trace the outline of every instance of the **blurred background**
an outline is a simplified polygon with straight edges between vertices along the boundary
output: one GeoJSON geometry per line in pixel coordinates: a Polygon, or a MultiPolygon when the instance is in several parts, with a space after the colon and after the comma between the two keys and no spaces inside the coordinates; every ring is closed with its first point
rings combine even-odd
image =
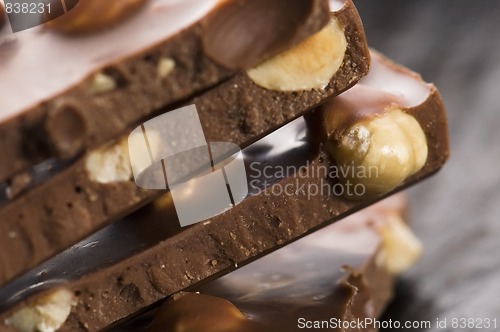
{"type": "MultiPolygon", "coordinates": [[[[398,286],[398,295],[386,314],[385,319],[410,320],[457,318],[497,318],[497,328],[470,329],[466,331],[500,331],[500,0],[467,1],[463,0],[355,0],[364,23],[369,43],[375,48],[400,63],[420,73],[426,81],[435,83],[441,93],[448,111],[451,142],[451,158],[440,174],[409,190],[411,201],[411,222],[425,245],[425,254],[417,266],[404,276],[398,286]]],[[[434,325],[430,331],[465,331],[451,328],[448,322],[448,329],[437,329],[434,325]]]]}

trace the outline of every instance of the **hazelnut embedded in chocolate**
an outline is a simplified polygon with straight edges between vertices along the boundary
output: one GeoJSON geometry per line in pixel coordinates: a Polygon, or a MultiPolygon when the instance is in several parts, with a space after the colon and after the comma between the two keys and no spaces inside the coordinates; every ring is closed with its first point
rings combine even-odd
{"type": "Polygon", "coordinates": [[[5,321],[7,325],[14,328],[20,332],[29,332],[33,331],[48,332],[58,330],[64,323],[70,314],[71,308],[75,303],[74,295],[69,291],[65,289],[58,289],[25,305],[17,311],[5,321]]]}
{"type": "Polygon", "coordinates": [[[296,91],[318,89],[323,89],[328,85],[343,62],[347,46],[347,42],[343,27],[336,18],[332,18],[329,24],[323,29],[293,48],[281,53],[259,65],[247,71],[248,76],[257,85],[266,89],[278,91],[296,91]]]}
{"type": "Polygon", "coordinates": [[[419,240],[413,233],[409,226],[405,223],[401,216],[393,213],[387,215],[387,220],[385,224],[379,225],[377,227],[382,240],[382,245],[379,252],[375,258],[376,264],[380,267],[384,267],[389,272],[394,275],[401,274],[415,264],[420,257],[423,251],[422,244],[419,240]]]}
{"type": "Polygon", "coordinates": [[[327,150],[340,167],[344,169],[345,176],[342,180],[350,184],[363,186],[365,195],[361,197],[354,196],[348,198],[364,198],[380,196],[394,189],[410,176],[419,171],[427,161],[428,151],[426,136],[418,121],[413,117],[396,106],[392,105],[381,114],[355,121],[337,137],[336,135],[331,136],[329,141],[326,145],[327,150]]]}
{"type": "Polygon", "coordinates": [[[162,57],[159,61],[157,65],[157,74],[160,79],[167,77],[175,68],[176,64],[174,60],[170,58],[166,57],[162,57]]]}
{"type": "Polygon", "coordinates": [[[127,141],[126,139],[122,139],[111,145],[99,148],[88,152],[85,161],[85,168],[88,173],[91,180],[100,183],[110,183],[129,180],[132,176],[132,171],[129,160],[129,153],[127,141]]]}
{"type": "Polygon", "coordinates": [[[47,23],[47,26],[55,30],[67,33],[82,34],[99,31],[113,26],[137,12],[148,0],[80,0],[74,7],[64,15],[47,23]]]}
{"type": "Polygon", "coordinates": [[[96,95],[101,94],[115,90],[117,86],[117,84],[113,77],[109,75],[107,75],[103,73],[97,73],[91,80],[90,82],[89,91],[92,95],[96,95]]]}

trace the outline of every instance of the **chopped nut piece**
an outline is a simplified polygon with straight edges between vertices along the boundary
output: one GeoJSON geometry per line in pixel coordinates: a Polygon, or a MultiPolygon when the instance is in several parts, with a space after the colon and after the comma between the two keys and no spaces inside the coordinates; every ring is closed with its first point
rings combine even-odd
{"type": "Polygon", "coordinates": [[[132,176],[132,172],[129,159],[129,153],[127,139],[123,139],[118,142],[110,146],[105,147],[89,152],[89,153],[86,159],[85,166],[91,180],[100,183],[109,183],[129,180],[132,176]]]}
{"type": "Polygon", "coordinates": [[[336,19],[332,19],[330,23],[320,31],[295,47],[280,54],[249,70],[247,73],[254,83],[266,89],[281,91],[295,91],[317,89],[321,89],[325,88],[342,64],[347,46],[347,41],[343,29],[340,24],[336,19]]]}
{"type": "Polygon", "coordinates": [[[391,273],[395,275],[402,273],[412,266],[421,255],[422,251],[422,244],[400,217],[396,215],[387,216],[387,223],[380,227],[379,230],[382,240],[382,247],[376,258],[376,262],[379,266],[383,266],[391,273]]]}
{"type": "Polygon", "coordinates": [[[11,200],[15,198],[21,193],[28,188],[32,181],[32,178],[30,174],[26,172],[17,175],[12,178],[10,186],[7,189],[7,197],[10,201],[11,200]]]}
{"type": "Polygon", "coordinates": [[[102,73],[97,73],[93,78],[91,82],[90,89],[91,93],[95,95],[104,93],[115,90],[117,87],[117,85],[114,79],[110,76],[102,73]]]}
{"type": "Polygon", "coordinates": [[[72,306],[76,304],[73,294],[69,290],[61,289],[40,298],[32,303],[14,313],[10,318],[6,319],[5,323],[10,326],[21,332],[53,332],[58,330],[68,318],[72,306]]]}
{"type": "Polygon", "coordinates": [[[359,185],[363,186],[363,196],[359,198],[355,195],[348,197],[355,199],[374,197],[379,196],[392,190],[402,183],[405,179],[419,171],[424,165],[427,159],[428,151],[426,136],[416,119],[410,115],[395,107],[391,107],[381,115],[362,120],[356,123],[343,132],[340,138],[332,137],[326,145],[327,150],[337,162],[338,166],[344,170],[345,178],[341,179],[346,183],[355,186],[359,185]]]}
{"type": "Polygon", "coordinates": [[[130,16],[139,10],[148,0],[81,0],[74,8],[64,15],[47,23],[47,26],[56,30],[67,33],[75,33],[79,34],[93,32],[108,28],[116,24],[130,16]]]}
{"type": "Polygon", "coordinates": [[[159,62],[158,61],[157,73],[159,78],[164,78],[170,74],[173,70],[175,67],[175,61],[169,58],[161,58],[159,62]]]}

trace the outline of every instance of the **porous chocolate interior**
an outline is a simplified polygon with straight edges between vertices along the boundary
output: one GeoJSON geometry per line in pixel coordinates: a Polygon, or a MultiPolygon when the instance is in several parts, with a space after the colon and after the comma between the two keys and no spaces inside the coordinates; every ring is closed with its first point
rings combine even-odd
{"type": "MultiPolygon", "coordinates": [[[[249,197],[232,209],[220,215],[183,230],[171,222],[160,227],[171,228],[173,235],[126,259],[70,281],[66,286],[75,292],[79,300],[61,331],[73,331],[84,330],[84,326],[93,331],[104,327],[174,293],[229,272],[240,265],[249,263],[263,255],[375,202],[376,198],[366,201],[348,201],[334,194],[305,196],[298,191],[302,187],[314,186],[321,187],[326,179],[322,177],[300,176],[300,172],[294,175],[277,181],[274,186],[267,187],[264,191],[249,197]],[[290,195],[278,195],[272,194],[277,185],[284,187],[288,185],[298,193],[290,195]],[[101,308],[98,312],[88,308],[101,308]],[[217,261],[216,265],[212,264],[213,259],[217,261]]],[[[401,107],[416,118],[426,135],[429,153],[425,166],[395,191],[400,190],[438,171],[447,159],[449,154],[445,111],[436,88],[426,84],[415,74],[390,62],[375,54],[377,65],[374,72],[362,84],[379,86],[382,92],[398,87],[412,98],[417,91],[405,91],[414,87],[428,91],[423,99],[409,98],[401,107]],[[413,84],[400,85],[401,79],[413,84]]],[[[165,220],[165,214],[172,209],[172,205],[159,202],[142,209],[143,217],[135,220],[144,228],[146,221],[160,223],[165,220]]],[[[318,146],[311,146],[308,159],[303,159],[304,172],[331,163],[318,146]]]]}
{"type": "MultiPolygon", "coordinates": [[[[125,181],[103,184],[91,180],[85,168],[86,155],[76,159],[68,168],[58,172],[37,187],[29,189],[0,209],[0,247],[5,246],[6,250],[0,250],[0,260],[4,261],[0,268],[0,284],[8,281],[83,239],[113,221],[128,214],[158,197],[161,193],[139,188],[132,179],[125,181]],[[14,257],[8,253],[12,251],[19,253],[14,257]],[[14,238],[8,234],[19,234],[14,238]]],[[[244,147],[316,106],[329,96],[338,94],[358,81],[368,70],[369,55],[364,34],[359,17],[351,2],[347,1],[342,9],[333,13],[345,30],[348,46],[342,65],[325,89],[287,93],[267,90],[256,86],[245,74],[241,74],[196,98],[190,102],[196,104],[207,141],[212,142],[231,142],[244,147]]],[[[121,101],[127,104],[136,99],[132,94],[121,101]]],[[[102,121],[102,117],[96,116],[99,125],[106,126],[109,121],[102,121]]],[[[109,129],[103,128],[102,133],[111,133],[109,129]]],[[[186,41],[180,38],[178,43],[186,41]]]]}

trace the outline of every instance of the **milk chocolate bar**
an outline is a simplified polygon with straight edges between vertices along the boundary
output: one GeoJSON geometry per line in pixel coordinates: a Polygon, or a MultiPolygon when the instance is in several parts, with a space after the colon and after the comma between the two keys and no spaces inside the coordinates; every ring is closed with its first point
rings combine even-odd
{"type": "Polygon", "coordinates": [[[3,93],[0,118],[0,180],[6,180],[18,172],[50,158],[72,158],[89,147],[97,146],[123,134],[125,130],[161,107],[183,100],[228,78],[238,70],[248,69],[273,56],[296,45],[329,23],[328,0],[288,1],[196,1],[160,0],[106,1],[82,0],[66,14],[41,26],[9,34],[10,28],[5,23],[0,35],[0,89],[3,93]],[[243,33],[247,38],[235,38],[235,33],[243,33]]]}
{"type": "Polygon", "coordinates": [[[110,330],[114,332],[143,331],[153,332],[166,331],[271,331],[297,331],[313,327],[320,331],[347,331],[358,323],[360,331],[377,331],[377,321],[392,295],[394,277],[413,264],[420,254],[421,245],[404,222],[405,200],[402,195],[395,195],[348,217],[315,233],[305,237],[220,278],[169,298],[161,305],[110,330]]]}
{"type": "MultiPolygon", "coordinates": [[[[435,87],[422,81],[417,75],[373,53],[374,62],[371,73],[347,95],[338,97],[343,103],[330,102],[319,108],[312,122],[323,120],[322,129],[307,127],[302,117],[244,150],[249,166],[248,181],[251,195],[228,211],[184,229],[177,224],[175,208],[169,194],[120,222],[116,223],[51,260],[3,288],[0,292],[5,307],[2,319],[10,317],[16,312],[32,305],[37,291],[47,290],[42,297],[77,298],[61,331],[98,330],[179,291],[222,275],[340,219],[387,196],[427,177],[439,170],[448,158],[447,122],[443,105],[435,87]],[[352,110],[377,109],[368,115],[345,122],[328,116],[338,114],[345,116],[335,105],[353,105],[352,110]],[[361,147],[347,164],[357,168],[362,167],[354,177],[340,168],[349,152],[342,137],[353,143],[347,146],[361,147]],[[336,130],[331,127],[337,120],[344,125],[344,130],[336,130]],[[385,154],[390,149],[405,162],[400,166],[393,154],[385,154]],[[380,130],[391,137],[390,141],[379,140],[380,130]],[[354,196],[348,194],[348,180],[354,184],[354,196]],[[386,176],[385,168],[395,172],[396,178],[386,176]],[[380,176],[370,176],[368,172],[373,166],[380,176]],[[339,149],[339,162],[332,158],[337,152],[331,152],[335,148],[339,149]],[[71,262],[75,268],[69,268],[60,261],[71,262]],[[380,158],[374,158],[369,154],[378,152],[380,158]],[[367,153],[367,158],[357,158],[367,153]],[[426,158],[422,165],[422,154],[426,158]]],[[[187,191],[185,199],[189,203],[189,193],[203,191],[210,195],[210,188],[194,187],[187,191]]]]}
{"type": "MultiPolygon", "coordinates": [[[[335,95],[354,84],[368,71],[369,55],[362,27],[353,4],[348,0],[339,10],[332,13],[331,20],[327,26],[301,44],[254,68],[250,74],[240,74],[189,102],[196,105],[206,139],[212,142],[231,142],[244,147],[316,106],[328,96],[335,95]],[[307,69],[308,73],[294,76],[298,71],[286,66],[288,74],[271,70],[276,60],[280,63],[295,62],[298,58],[302,68],[307,62],[326,61],[328,65],[307,69]],[[310,82],[316,89],[304,91],[280,91],[274,86],[266,87],[273,82],[290,84],[295,78],[296,83],[310,82]],[[327,57],[318,59],[317,54],[327,57]]],[[[139,188],[131,178],[132,172],[129,165],[128,146],[125,137],[114,143],[91,151],[71,163],[68,167],[53,174],[38,186],[29,189],[29,178],[26,191],[11,188],[11,194],[18,193],[7,205],[0,207],[0,248],[5,246],[8,250],[0,250],[0,285],[74,244],[112,221],[129,213],[159,196],[161,192],[139,188]],[[8,254],[9,250],[16,250],[19,254],[15,257],[8,254]]],[[[282,89],[290,89],[301,88],[287,86],[282,89]]],[[[23,183],[24,177],[14,183],[23,183]]]]}

